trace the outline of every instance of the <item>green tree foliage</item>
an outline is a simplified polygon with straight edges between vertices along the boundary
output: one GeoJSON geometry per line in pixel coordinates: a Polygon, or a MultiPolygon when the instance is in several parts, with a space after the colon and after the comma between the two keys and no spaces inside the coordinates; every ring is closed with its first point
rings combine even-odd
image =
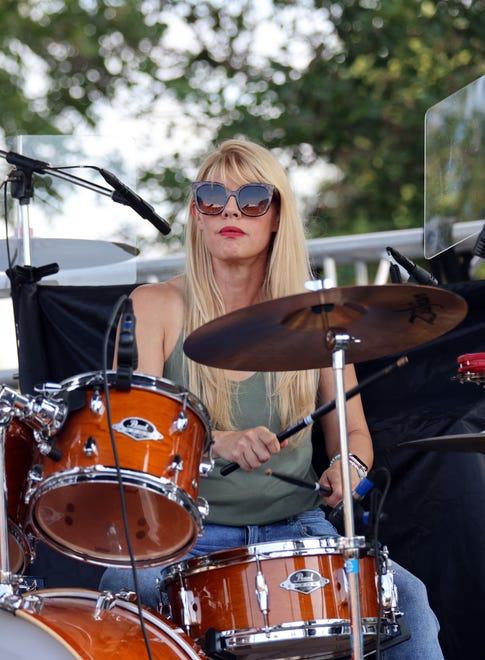
{"type": "MultiPolygon", "coordinates": [[[[208,135],[214,141],[241,134],[274,148],[287,166],[333,166],[308,210],[310,233],[317,236],[420,226],[423,220],[424,113],[429,107],[485,73],[485,2],[481,0],[298,0],[204,0],[80,0],[6,0],[0,27],[0,81],[2,85],[2,127],[5,132],[47,133],[73,131],[79,122],[97,123],[102,102],[114,102],[126,91],[140,120],[149,122],[152,108],[170,98],[180,102],[180,112],[190,118],[194,135],[208,135]],[[30,66],[40,66],[37,84],[26,86],[30,66]]],[[[188,159],[189,143],[154,165],[144,178],[155,180],[173,203],[174,215],[183,202],[180,191],[193,169],[188,159]]]]}
{"type": "Polygon", "coordinates": [[[302,164],[325,162],[338,166],[337,176],[323,185],[308,223],[313,236],[414,227],[423,223],[424,114],[428,108],[485,73],[485,3],[449,0],[445,2],[410,0],[344,0],[340,2],[279,2],[275,0],[273,20],[286,39],[275,57],[256,62],[249,37],[243,41],[241,33],[256,34],[258,23],[248,4],[244,12],[232,16],[230,7],[211,13],[211,39],[205,37],[207,30],[200,29],[210,5],[198,2],[187,19],[195,25],[194,34],[200,35],[200,49],[185,62],[183,78],[169,82],[182,98],[201,105],[204,116],[222,117],[218,138],[241,134],[263,141],[271,147],[291,150],[293,161],[302,164]],[[294,43],[307,44],[306,63],[294,62],[294,43]],[[226,91],[232,87],[241,90],[238,99],[226,91]],[[321,26],[325,19],[330,26],[322,33],[321,26]]]}
{"type": "Polygon", "coordinates": [[[132,89],[144,79],[156,85],[158,64],[155,60],[156,50],[165,28],[164,23],[138,0],[44,0],[3,0],[0,27],[0,82],[2,91],[0,124],[5,135],[70,133],[80,124],[95,125],[99,118],[99,101],[111,101],[121,89],[132,89]]]}

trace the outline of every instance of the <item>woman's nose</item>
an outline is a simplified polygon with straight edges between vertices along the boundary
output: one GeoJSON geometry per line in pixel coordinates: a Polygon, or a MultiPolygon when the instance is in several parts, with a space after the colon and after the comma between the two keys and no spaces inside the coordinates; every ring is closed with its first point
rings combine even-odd
{"type": "Polygon", "coordinates": [[[232,216],[236,215],[240,216],[241,213],[237,204],[236,200],[235,193],[230,193],[230,195],[224,210],[223,214],[232,216]]]}

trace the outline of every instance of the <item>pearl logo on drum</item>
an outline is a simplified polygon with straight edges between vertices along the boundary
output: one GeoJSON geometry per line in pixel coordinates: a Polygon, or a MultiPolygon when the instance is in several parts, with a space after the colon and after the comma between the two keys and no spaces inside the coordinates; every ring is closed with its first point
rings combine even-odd
{"type": "Polygon", "coordinates": [[[302,569],[291,573],[284,582],[279,583],[281,587],[289,591],[296,591],[303,594],[308,594],[326,586],[330,581],[319,574],[317,571],[309,569],[302,569]]]}
{"type": "Polygon", "coordinates": [[[156,428],[152,423],[142,418],[136,417],[123,418],[119,423],[113,425],[113,429],[135,440],[161,440],[165,437],[156,428]]]}

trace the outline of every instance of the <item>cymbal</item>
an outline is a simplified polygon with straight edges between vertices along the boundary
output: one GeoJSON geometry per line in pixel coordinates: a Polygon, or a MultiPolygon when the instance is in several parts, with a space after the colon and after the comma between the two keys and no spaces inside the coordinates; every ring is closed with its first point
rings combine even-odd
{"type": "MultiPolygon", "coordinates": [[[[32,265],[39,266],[57,262],[62,270],[100,266],[118,263],[130,259],[139,254],[139,250],[127,244],[100,240],[82,239],[64,239],[35,237],[30,239],[31,261],[32,265]]],[[[8,266],[6,242],[4,238],[0,243],[0,269],[6,270],[8,266]]],[[[16,239],[9,239],[11,255],[17,264],[25,265],[19,262],[20,242],[16,239]]]]}
{"type": "Polygon", "coordinates": [[[444,334],[456,326],[466,315],[468,307],[463,297],[439,287],[405,284],[344,287],[313,291],[267,301],[226,314],[198,328],[185,339],[184,348],[186,355],[193,360],[209,366],[232,370],[251,371],[284,371],[308,369],[331,366],[333,348],[326,339],[328,330],[342,329],[361,343],[350,343],[345,352],[345,362],[353,363],[390,355],[423,344],[444,334]]]}
{"type": "Polygon", "coordinates": [[[426,450],[449,450],[454,451],[477,452],[485,453],[485,433],[473,434],[453,435],[420,439],[398,443],[398,447],[407,447],[426,450]]]}

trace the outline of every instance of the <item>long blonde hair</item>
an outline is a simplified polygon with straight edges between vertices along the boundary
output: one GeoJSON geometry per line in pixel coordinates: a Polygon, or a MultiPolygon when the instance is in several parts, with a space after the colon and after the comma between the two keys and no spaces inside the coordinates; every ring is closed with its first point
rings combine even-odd
{"type": "MultiPolygon", "coordinates": [[[[269,300],[303,292],[305,283],[311,276],[302,222],[297,211],[296,202],[286,174],[280,164],[266,148],[249,141],[232,139],[223,142],[216,150],[209,154],[199,170],[197,180],[229,179],[240,185],[251,182],[263,182],[274,184],[279,207],[279,227],[269,251],[266,274],[262,289],[262,300],[269,300]]],[[[211,257],[189,209],[187,228],[186,253],[186,299],[184,324],[185,336],[209,321],[226,313],[224,302],[213,273],[211,257]]],[[[314,370],[266,373],[266,388],[271,403],[278,405],[282,428],[309,414],[314,408],[318,373],[314,370]]],[[[230,387],[222,369],[209,368],[185,358],[189,380],[189,389],[204,402],[209,412],[214,428],[229,430],[233,428],[230,412],[230,387]]]]}

